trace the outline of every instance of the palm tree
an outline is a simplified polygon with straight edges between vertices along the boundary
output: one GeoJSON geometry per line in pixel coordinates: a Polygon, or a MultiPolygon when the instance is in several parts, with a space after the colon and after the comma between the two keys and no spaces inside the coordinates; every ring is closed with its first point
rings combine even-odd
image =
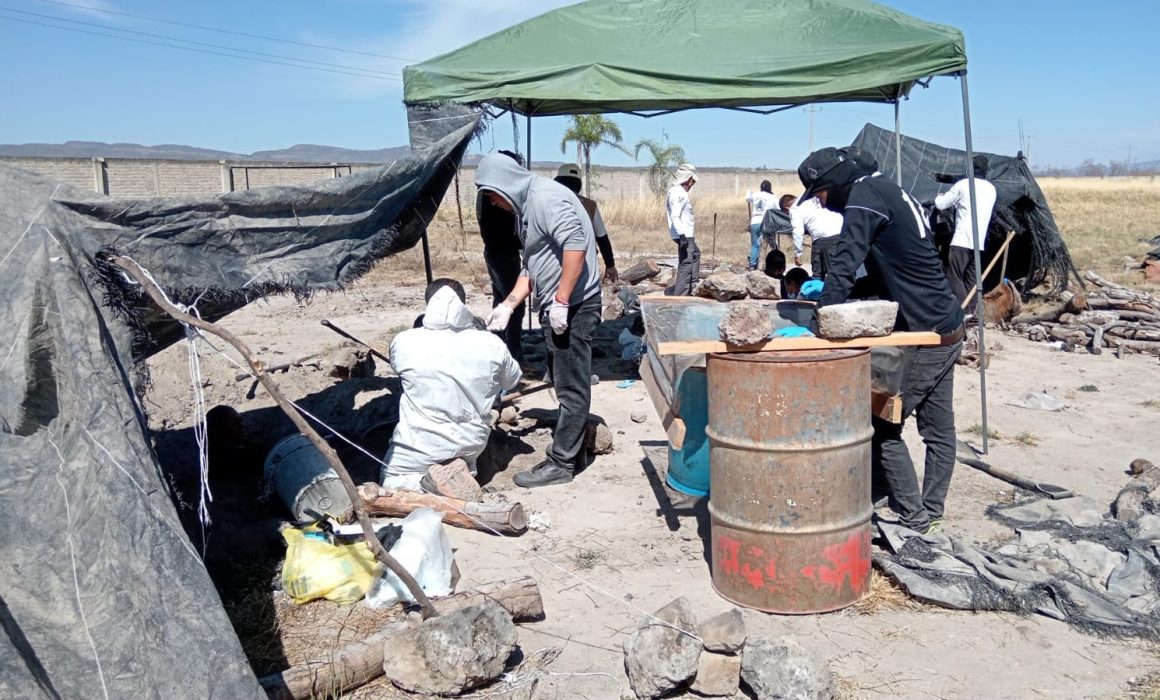
{"type": "Polygon", "coordinates": [[[583,168],[585,195],[590,194],[591,178],[591,151],[601,145],[611,146],[627,154],[628,150],[622,144],[622,132],[615,122],[599,114],[594,115],[574,115],[570,125],[563,135],[560,145],[562,154],[566,152],[569,143],[575,143],[577,150],[577,164],[583,168]]]}
{"type": "Polygon", "coordinates": [[[667,182],[672,176],[677,167],[687,159],[682,147],[676,144],[669,143],[667,133],[662,131],[662,138],[658,141],[653,139],[643,138],[635,145],[634,156],[638,158],[641,151],[646,149],[652,161],[648,168],[648,175],[651,189],[658,196],[664,193],[667,182]]]}

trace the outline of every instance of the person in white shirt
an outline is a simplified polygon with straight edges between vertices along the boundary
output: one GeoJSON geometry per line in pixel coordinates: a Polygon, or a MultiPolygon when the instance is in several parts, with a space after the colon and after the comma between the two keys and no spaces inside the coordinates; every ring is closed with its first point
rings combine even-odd
{"type": "Polygon", "coordinates": [[[421,327],[397,334],[390,347],[390,363],[401,379],[403,390],[399,410],[399,420],[384,460],[381,481],[386,487],[419,490],[429,467],[462,458],[474,474],[476,459],[485,447],[491,432],[490,412],[501,391],[515,388],[521,377],[521,369],[500,338],[489,332],[475,329],[473,316],[463,302],[463,287],[454,280],[440,279],[428,286],[426,307],[421,327]]]}
{"type": "MultiPolygon", "coordinates": [[[[965,177],[956,182],[948,191],[937,196],[934,203],[938,211],[955,207],[956,219],[954,233],[950,243],[946,264],[946,272],[952,291],[962,305],[970,290],[974,287],[976,278],[974,237],[971,224],[969,182],[965,177]]],[[[973,166],[975,177],[975,191],[978,208],[978,226],[980,250],[984,247],[989,224],[997,198],[997,193],[993,184],[986,180],[988,161],[986,157],[980,155],[974,157],[973,166]]],[[[967,303],[967,311],[971,312],[974,307],[974,300],[967,303]]]]}
{"type": "Polygon", "coordinates": [[[762,225],[766,211],[774,209],[778,206],[778,201],[771,189],[771,184],[767,179],[760,182],[759,191],[755,193],[751,192],[747,193],[746,200],[749,213],[749,229],[751,246],[749,251],[748,270],[756,270],[760,253],[762,225]]]}
{"type": "Polygon", "coordinates": [[[696,181],[696,168],[690,164],[681,164],[677,169],[674,180],[668,191],[666,199],[666,211],[671,237],[678,247],[678,267],[671,294],[679,296],[691,296],[699,277],[700,251],[694,239],[694,219],[693,208],[688,193],[696,181]]]}
{"type": "Polygon", "coordinates": [[[824,280],[830,265],[830,259],[837,247],[838,237],[843,225],[843,214],[824,208],[815,196],[796,203],[790,210],[790,216],[793,228],[793,243],[795,251],[795,265],[801,265],[802,259],[804,234],[809,233],[812,241],[811,266],[811,274],[814,279],[824,280]]]}

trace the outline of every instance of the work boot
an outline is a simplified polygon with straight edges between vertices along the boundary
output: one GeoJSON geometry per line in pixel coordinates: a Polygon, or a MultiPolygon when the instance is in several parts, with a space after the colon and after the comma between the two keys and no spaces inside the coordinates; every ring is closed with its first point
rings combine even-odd
{"type": "Polygon", "coordinates": [[[517,486],[528,488],[570,483],[573,479],[573,471],[560,467],[549,460],[545,460],[531,469],[515,475],[512,480],[517,486]]]}
{"type": "Polygon", "coordinates": [[[482,489],[471,473],[468,464],[462,459],[456,459],[446,464],[431,465],[421,481],[421,486],[425,491],[441,496],[460,499],[466,501],[477,502],[482,500],[482,489]]]}

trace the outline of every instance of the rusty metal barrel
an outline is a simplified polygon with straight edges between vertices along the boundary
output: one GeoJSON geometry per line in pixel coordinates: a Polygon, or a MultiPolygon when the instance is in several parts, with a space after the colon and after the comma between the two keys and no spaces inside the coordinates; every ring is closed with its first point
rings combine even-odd
{"type": "Polygon", "coordinates": [[[713,586],[720,595],[736,604],[768,612],[799,614],[823,612],[847,607],[868,594],[870,581],[871,453],[870,355],[867,350],[785,351],[741,354],[709,354],[707,361],[708,393],[708,436],[710,443],[710,502],[713,586]]]}

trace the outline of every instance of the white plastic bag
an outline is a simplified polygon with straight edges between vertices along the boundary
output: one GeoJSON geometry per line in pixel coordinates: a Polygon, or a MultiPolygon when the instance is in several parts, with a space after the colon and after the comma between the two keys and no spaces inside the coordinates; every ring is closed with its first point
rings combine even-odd
{"type": "Polygon", "coordinates": [[[1061,400],[1049,394],[1045,391],[1040,392],[1028,391],[1016,399],[1008,402],[1011,405],[1018,407],[1035,410],[1052,411],[1060,411],[1066,406],[1061,400]]]}
{"type": "MultiPolygon", "coordinates": [[[[412,512],[401,521],[402,534],[389,553],[413,576],[427,596],[445,596],[452,592],[451,584],[453,555],[450,543],[443,529],[442,514],[430,508],[422,508],[412,512]]],[[[365,598],[366,605],[371,608],[382,608],[413,599],[403,582],[392,572],[384,568],[380,577],[375,580],[365,598]]]]}

